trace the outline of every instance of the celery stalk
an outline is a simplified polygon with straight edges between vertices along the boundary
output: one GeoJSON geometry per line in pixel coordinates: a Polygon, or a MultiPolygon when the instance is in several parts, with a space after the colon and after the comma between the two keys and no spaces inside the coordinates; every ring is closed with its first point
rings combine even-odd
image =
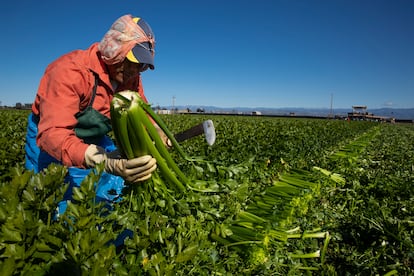
{"type": "Polygon", "coordinates": [[[128,115],[126,109],[130,103],[126,103],[123,98],[114,97],[111,107],[111,118],[112,126],[116,141],[118,142],[122,153],[129,159],[134,158],[134,154],[130,142],[128,134],[128,115]]]}
{"type": "Polygon", "coordinates": [[[174,147],[182,157],[183,158],[188,161],[202,161],[200,158],[200,160],[196,158],[190,158],[184,151],[180,145],[175,138],[173,134],[167,127],[160,117],[153,111],[149,104],[145,103],[144,101],[140,100],[140,104],[143,109],[147,114],[151,116],[151,117],[164,132],[171,142],[174,147]]]}
{"type": "Polygon", "coordinates": [[[178,167],[165,146],[152,122],[151,122],[143,109],[138,109],[139,117],[142,123],[145,127],[150,136],[155,143],[156,148],[159,152],[160,154],[167,163],[170,168],[176,173],[181,180],[187,184],[188,183],[188,179],[187,178],[178,167]]]}
{"type": "Polygon", "coordinates": [[[141,108],[139,104],[136,96],[134,95],[131,101],[130,107],[128,110],[128,125],[129,129],[129,133],[132,149],[134,151],[135,157],[143,156],[148,154],[148,146],[143,142],[145,141],[144,136],[145,128],[142,123],[141,120],[140,110],[141,108]]]}
{"type": "Polygon", "coordinates": [[[157,160],[157,164],[159,167],[164,176],[169,181],[173,182],[176,187],[182,192],[186,190],[185,186],[178,180],[173,172],[168,166],[167,162],[166,161],[161,155],[153,143],[147,132],[144,132],[145,140],[145,141],[152,156],[157,160]]]}

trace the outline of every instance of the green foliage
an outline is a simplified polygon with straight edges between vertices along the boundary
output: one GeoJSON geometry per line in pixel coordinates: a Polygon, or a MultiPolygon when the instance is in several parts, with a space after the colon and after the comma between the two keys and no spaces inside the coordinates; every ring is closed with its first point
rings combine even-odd
{"type": "Polygon", "coordinates": [[[414,168],[413,164],[414,148],[414,129],[412,125],[396,125],[382,124],[372,129],[342,148],[332,155],[326,166],[333,168],[346,177],[346,184],[335,187],[325,188],[320,197],[311,208],[314,208],[319,221],[324,223],[324,228],[332,233],[333,237],[328,250],[326,263],[337,271],[345,271],[347,275],[385,275],[386,273],[402,275],[413,275],[414,247],[413,241],[414,227],[413,217],[414,211],[413,197],[414,187],[414,168]]]}
{"type": "Polygon", "coordinates": [[[18,164],[24,166],[24,156],[25,152],[24,149],[26,138],[27,119],[30,111],[24,110],[0,110],[0,130],[1,128],[0,137],[0,181],[11,181],[11,168],[14,168],[18,164]]]}
{"type": "MultiPolygon", "coordinates": [[[[20,121],[22,125],[4,129],[3,136],[0,188],[0,275],[54,275],[58,274],[85,275],[203,275],[219,274],[228,275],[358,275],[413,274],[413,225],[414,131],[413,125],[396,125],[328,120],[311,120],[252,117],[208,116],[215,121],[217,140],[213,147],[207,146],[202,136],[182,143],[184,151],[191,156],[200,156],[209,162],[187,162],[174,149],[170,152],[177,164],[195,186],[202,188],[213,183],[220,192],[202,193],[191,190],[182,195],[169,188],[165,179],[161,175],[139,185],[129,186],[121,200],[109,206],[95,202],[95,184],[100,177],[101,168],[90,174],[74,192],[74,199],[64,215],[54,220],[55,210],[67,187],[64,181],[65,167],[51,165],[43,172],[36,174],[21,169],[24,159],[24,142],[26,113],[2,113],[2,125],[9,126],[4,120],[20,121]],[[123,246],[116,248],[112,242],[128,229],[135,233],[132,238],[127,238],[123,246]],[[17,140],[19,147],[13,147],[17,140]]],[[[172,132],[177,132],[203,120],[207,116],[165,115],[163,119],[172,132]]]]}
{"type": "Polygon", "coordinates": [[[4,182],[0,183],[0,220],[1,226],[0,249],[0,267],[1,275],[11,275],[16,271],[29,274],[44,272],[50,264],[50,260],[56,260],[62,257],[55,254],[59,252],[62,245],[62,239],[56,234],[59,232],[51,221],[54,210],[58,201],[62,197],[66,187],[62,181],[66,172],[65,168],[52,165],[44,173],[35,175],[31,172],[25,172],[19,167],[12,170],[13,178],[11,182],[4,182]]]}

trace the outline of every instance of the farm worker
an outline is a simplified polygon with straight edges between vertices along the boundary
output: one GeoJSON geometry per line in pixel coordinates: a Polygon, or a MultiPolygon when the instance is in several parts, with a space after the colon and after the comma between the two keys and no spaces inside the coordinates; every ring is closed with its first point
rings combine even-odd
{"type": "MultiPolygon", "coordinates": [[[[141,182],[151,177],[151,173],[156,169],[156,160],[148,155],[129,160],[123,158],[119,155],[113,142],[107,134],[111,130],[110,119],[110,103],[115,93],[124,90],[138,91],[143,100],[147,102],[141,80],[141,73],[149,69],[154,70],[154,57],[155,37],[150,27],[143,19],[129,15],[124,15],[115,21],[99,43],[95,43],[85,50],[75,50],[60,57],[49,65],[41,79],[29,119],[25,148],[26,154],[26,169],[38,172],[45,168],[51,163],[58,163],[69,167],[66,179],[70,184],[63,201],[58,204],[57,216],[65,212],[68,200],[72,199],[72,187],[79,187],[81,182],[98,163],[105,162],[105,171],[97,184],[97,201],[113,202],[120,198],[125,180],[131,183],[141,182]]],[[[164,141],[167,141],[165,134],[157,127],[164,141]]]]}

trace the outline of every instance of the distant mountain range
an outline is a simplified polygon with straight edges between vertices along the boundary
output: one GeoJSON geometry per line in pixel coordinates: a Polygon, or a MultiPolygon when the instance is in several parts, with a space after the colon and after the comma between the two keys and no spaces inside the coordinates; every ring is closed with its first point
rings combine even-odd
{"type": "MultiPolygon", "coordinates": [[[[289,108],[266,108],[258,107],[254,108],[240,107],[225,108],[213,106],[193,106],[175,106],[174,109],[179,110],[184,110],[188,109],[192,112],[196,112],[202,110],[206,113],[213,113],[244,114],[251,114],[254,112],[259,112],[263,115],[274,115],[287,116],[291,115],[300,116],[316,116],[325,117],[334,115],[335,116],[347,116],[348,113],[353,111],[352,108],[340,108],[332,110],[328,108],[297,108],[293,107],[289,108]]],[[[414,108],[379,108],[377,109],[367,109],[367,112],[371,113],[377,116],[381,116],[404,120],[414,120],[414,108]]],[[[163,109],[172,109],[171,105],[166,107],[160,107],[163,109]]]]}

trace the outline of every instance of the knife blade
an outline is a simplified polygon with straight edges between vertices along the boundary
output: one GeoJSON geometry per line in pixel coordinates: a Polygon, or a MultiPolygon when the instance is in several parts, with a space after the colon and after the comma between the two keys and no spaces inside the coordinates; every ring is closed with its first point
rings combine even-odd
{"type": "Polygon", "coordinates": [[[191,138],[204,134],[207,144],[211,146],[214,144],[216,137],[215,128],[212,120],[206,120],[201,123],[194,126],[188,129],[174,135],[174,136],[177,141],[178,142],[182,142],[191,138]]]}

